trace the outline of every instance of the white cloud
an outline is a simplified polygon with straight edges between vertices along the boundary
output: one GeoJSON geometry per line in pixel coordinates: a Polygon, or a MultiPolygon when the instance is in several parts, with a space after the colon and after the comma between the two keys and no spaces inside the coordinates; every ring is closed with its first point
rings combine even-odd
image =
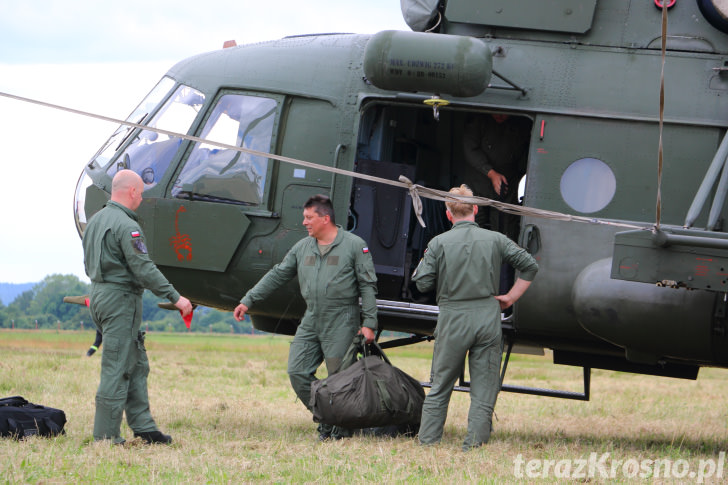
{"type": "Polygon", "coordinates": [[[388,29],[407,29],[401,15],[398,0],[311,0],[304,2],[289,0],[273,0],[262,2],[215,0],[193,3],[173,1],[127,0],[123,2],[99,2],[95,0],[35,0],[4,5],[0,21],[0,46],[12,46],[0,53],[0,62],[13,63],[56,62],[94,62],[181,59],[197,53],[220,48],[225,40],[234,39],[240,44],[276,39],[289,35],[332,32],[372,33],[388,29]]]}
{"type": "MultiPolygon", "coordinates": [[[[52,273],[74,274],[85,279],[80,241],[73,223],[73,197],[75,186],[84,165],[117,126],[110,123],[0,97],[0,164],[4,189],[0,193],[0,205],[3,216],[3,234],[0,240],[0,282],[35,282],[52,273]]],[[[124,119],[171,65],[167,63],[134,63],[91,65],[46,65],[16,66],[0,65],[0,91],[124,119]]]]}
{"type": "MultiPolygon", "coordinates": [[[[35,0],[31,2],[4,2],[0,23],[0,91],[124,119],[170,67],[183,58],[202,52],[221,48],[225,40],[234,39],[240,44],[276,39],[289,35],[330,32],[372,33],[387,29],[408,29],[401,17],[398,0],[312,0],[307,2],[280,0],[261,2],[210,0],[195,4],[166,0],[127,0],[123,2],[100,2],[96,0],[35,0]]],[[[3,185],[0,195],[3,227],[0,239],[0,282],[35,282],[52,273],[73,274],[85,278],[80,240],[73,223],[72,203],[76,183],[83,167],[116,127],[109,123],[15,101],[0,96],[0,163],[3,185]]]]}

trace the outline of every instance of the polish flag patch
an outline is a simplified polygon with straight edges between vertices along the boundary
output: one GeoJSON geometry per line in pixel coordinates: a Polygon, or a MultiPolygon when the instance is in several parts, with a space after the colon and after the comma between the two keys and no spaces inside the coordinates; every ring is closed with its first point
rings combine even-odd
{"type": "Polygon", "coordinates": [[[362,250],[363,253],[365,254],[369,253],[369,251],[368,247],[364,247],[362,250]]]}
{"type": "Polygon", "coordinates": [[[139,231],[132,231],[131,233],[131,237],[135,238],[140,236],[141,235],[139,231]]]}

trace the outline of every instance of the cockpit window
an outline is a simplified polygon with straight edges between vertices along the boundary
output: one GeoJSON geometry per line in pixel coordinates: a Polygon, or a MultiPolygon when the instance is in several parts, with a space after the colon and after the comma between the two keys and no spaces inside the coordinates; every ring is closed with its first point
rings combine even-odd
{"type": "MultiPolygon", "coordinates": [[[[268,158],[219,147],[211,144],[198,142],[193,148],[187,161],[172,189],[172,195],[179,198],[235,203],[256,206],[262,204],[268,165],[268,158]]],[[[270,152],[277,105],[277,101],[270,98],[227,93],[220,98],[203,129],[201,136],[207,140],[263,152],[270,152]]]]}
{"type": "MultiPolygon", "coordinates": [[[[173,88],[175,83],[170,77],[163,77],[159,82],[130,115],[124,121],[135,123],[141,123],[147,118],[149,113],[155,109],[173,88]]],[[[111,159],[122,143],[133,129],[132,127],[125,125],[121,125],[100,149],[94,158],[95,164],[100,167],[105,167],[111,159]]]]}
{"type": "MultiPolygon", "coordinates": [[[[120,169],[131,169],[138,173],[144,182],[146,190],[155,186],[161,179],[181,144],[182,138],[168,135],[149,130],[143,130],[138,132],[124,150],[108,168],[107,172],[112,178],[120,169]]],[[[204,102],[204,94],[190,87],[182,85],[175,92],[146,125],[152,128],[156,128],[173,132],[186,134],[204,102]]],[[[142,123],[143,119],[135,122],[142,123]]]]}

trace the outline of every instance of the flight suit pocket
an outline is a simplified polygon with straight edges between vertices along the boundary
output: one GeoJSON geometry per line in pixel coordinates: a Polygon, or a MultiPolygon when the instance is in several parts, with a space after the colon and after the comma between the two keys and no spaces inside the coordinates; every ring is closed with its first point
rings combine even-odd
{"type": "Polygon", "coordinates": [[[376,283],[377,280],[375,271],[373,265],[369,265],[357,264],[356,269],[358,277],[363,281],[369,283],[376,283]]]}
{"type": "Polygon", "coordinates": [[[327,298],[338,299],[345,298],[349,297],[352,293],[352,289],[348,287],[344,286],[340,284],[333,283],[329,281],[326,283],[325,290],[325,294],[327,298]]]}
{"type": "MultiPolygon", "coordinates": [[[[104,335],[102,350],[101,371],[101,377],[97,394],[97,398],[116,400],[125,397],[126,391],[126,385],[123,381],[127,380],[126,371],[126,352],[123,347],[122,339],[117,336],[110,334],[104,335]]],[[[113,407],[113,402],[109,405],[113,407]]]]}
{"type": "Polygon", "coordinates": [[[102,351],[105,358],[109,360],[114,362],[118,361],[120,348],[120,339],[112,335],[104,336],[102,351]]]}

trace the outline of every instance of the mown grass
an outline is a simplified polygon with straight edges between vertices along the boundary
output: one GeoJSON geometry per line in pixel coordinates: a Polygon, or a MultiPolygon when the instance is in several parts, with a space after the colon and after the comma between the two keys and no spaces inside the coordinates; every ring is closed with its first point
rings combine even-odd
{"type": "MultiPolygon", "coordinates": [[[[125,423],[121,429],[128,441],[122,448],[94,442],[91,437],[95,389],[98,383],[99,356],[84,357],[94,336],[89,332],[0,331],[0,397],[21,395],[34,402],[63,409],[68,417],[65,435],[54,439],[0,440],[0,482],[12,483],[363,483],[451,483],[558,482],[564,480],[552,472],[544,476],[515,476],[516,460],[576,460],[608,454],[610,463],[620,460],[684,460],[696,472],[701,460],[717,460],[728,447],[728,413],[724,403],[728,388],[725,370],[703,369],[697,382],[593,370],[591,402],[583,402],[501,393],[496,408],[495,432],[488,446],[466,453],[459,451],[466,429],[469,395],[454,393],[442,445],[421,448],[413,439],[360,436],[343,441],[319,443],[311,417],[292,391],[285,371],[290,337],[273,336],[241,336],[155,333],[148,335],[147,346],[151,363],[150,388],[152,411],[161,429],[175,437],[173,446],[147,446],[134,439],[125,423]]],[[[553,365],[548,357],[515,355],[508,366],[507,383],[580,391],[582,376],[581,369],[553,365]]],[[[394,364],[421,380],[428,380],[432,343],[387,351],[394,364]]],[[[617,481],[690,482],[695,477],[633,477],[619,468],[616,476],[588,475],[581,480],[596,483],[617,481]]],[[[714,475],[706,483],[723,481],[714,475]]]]}

